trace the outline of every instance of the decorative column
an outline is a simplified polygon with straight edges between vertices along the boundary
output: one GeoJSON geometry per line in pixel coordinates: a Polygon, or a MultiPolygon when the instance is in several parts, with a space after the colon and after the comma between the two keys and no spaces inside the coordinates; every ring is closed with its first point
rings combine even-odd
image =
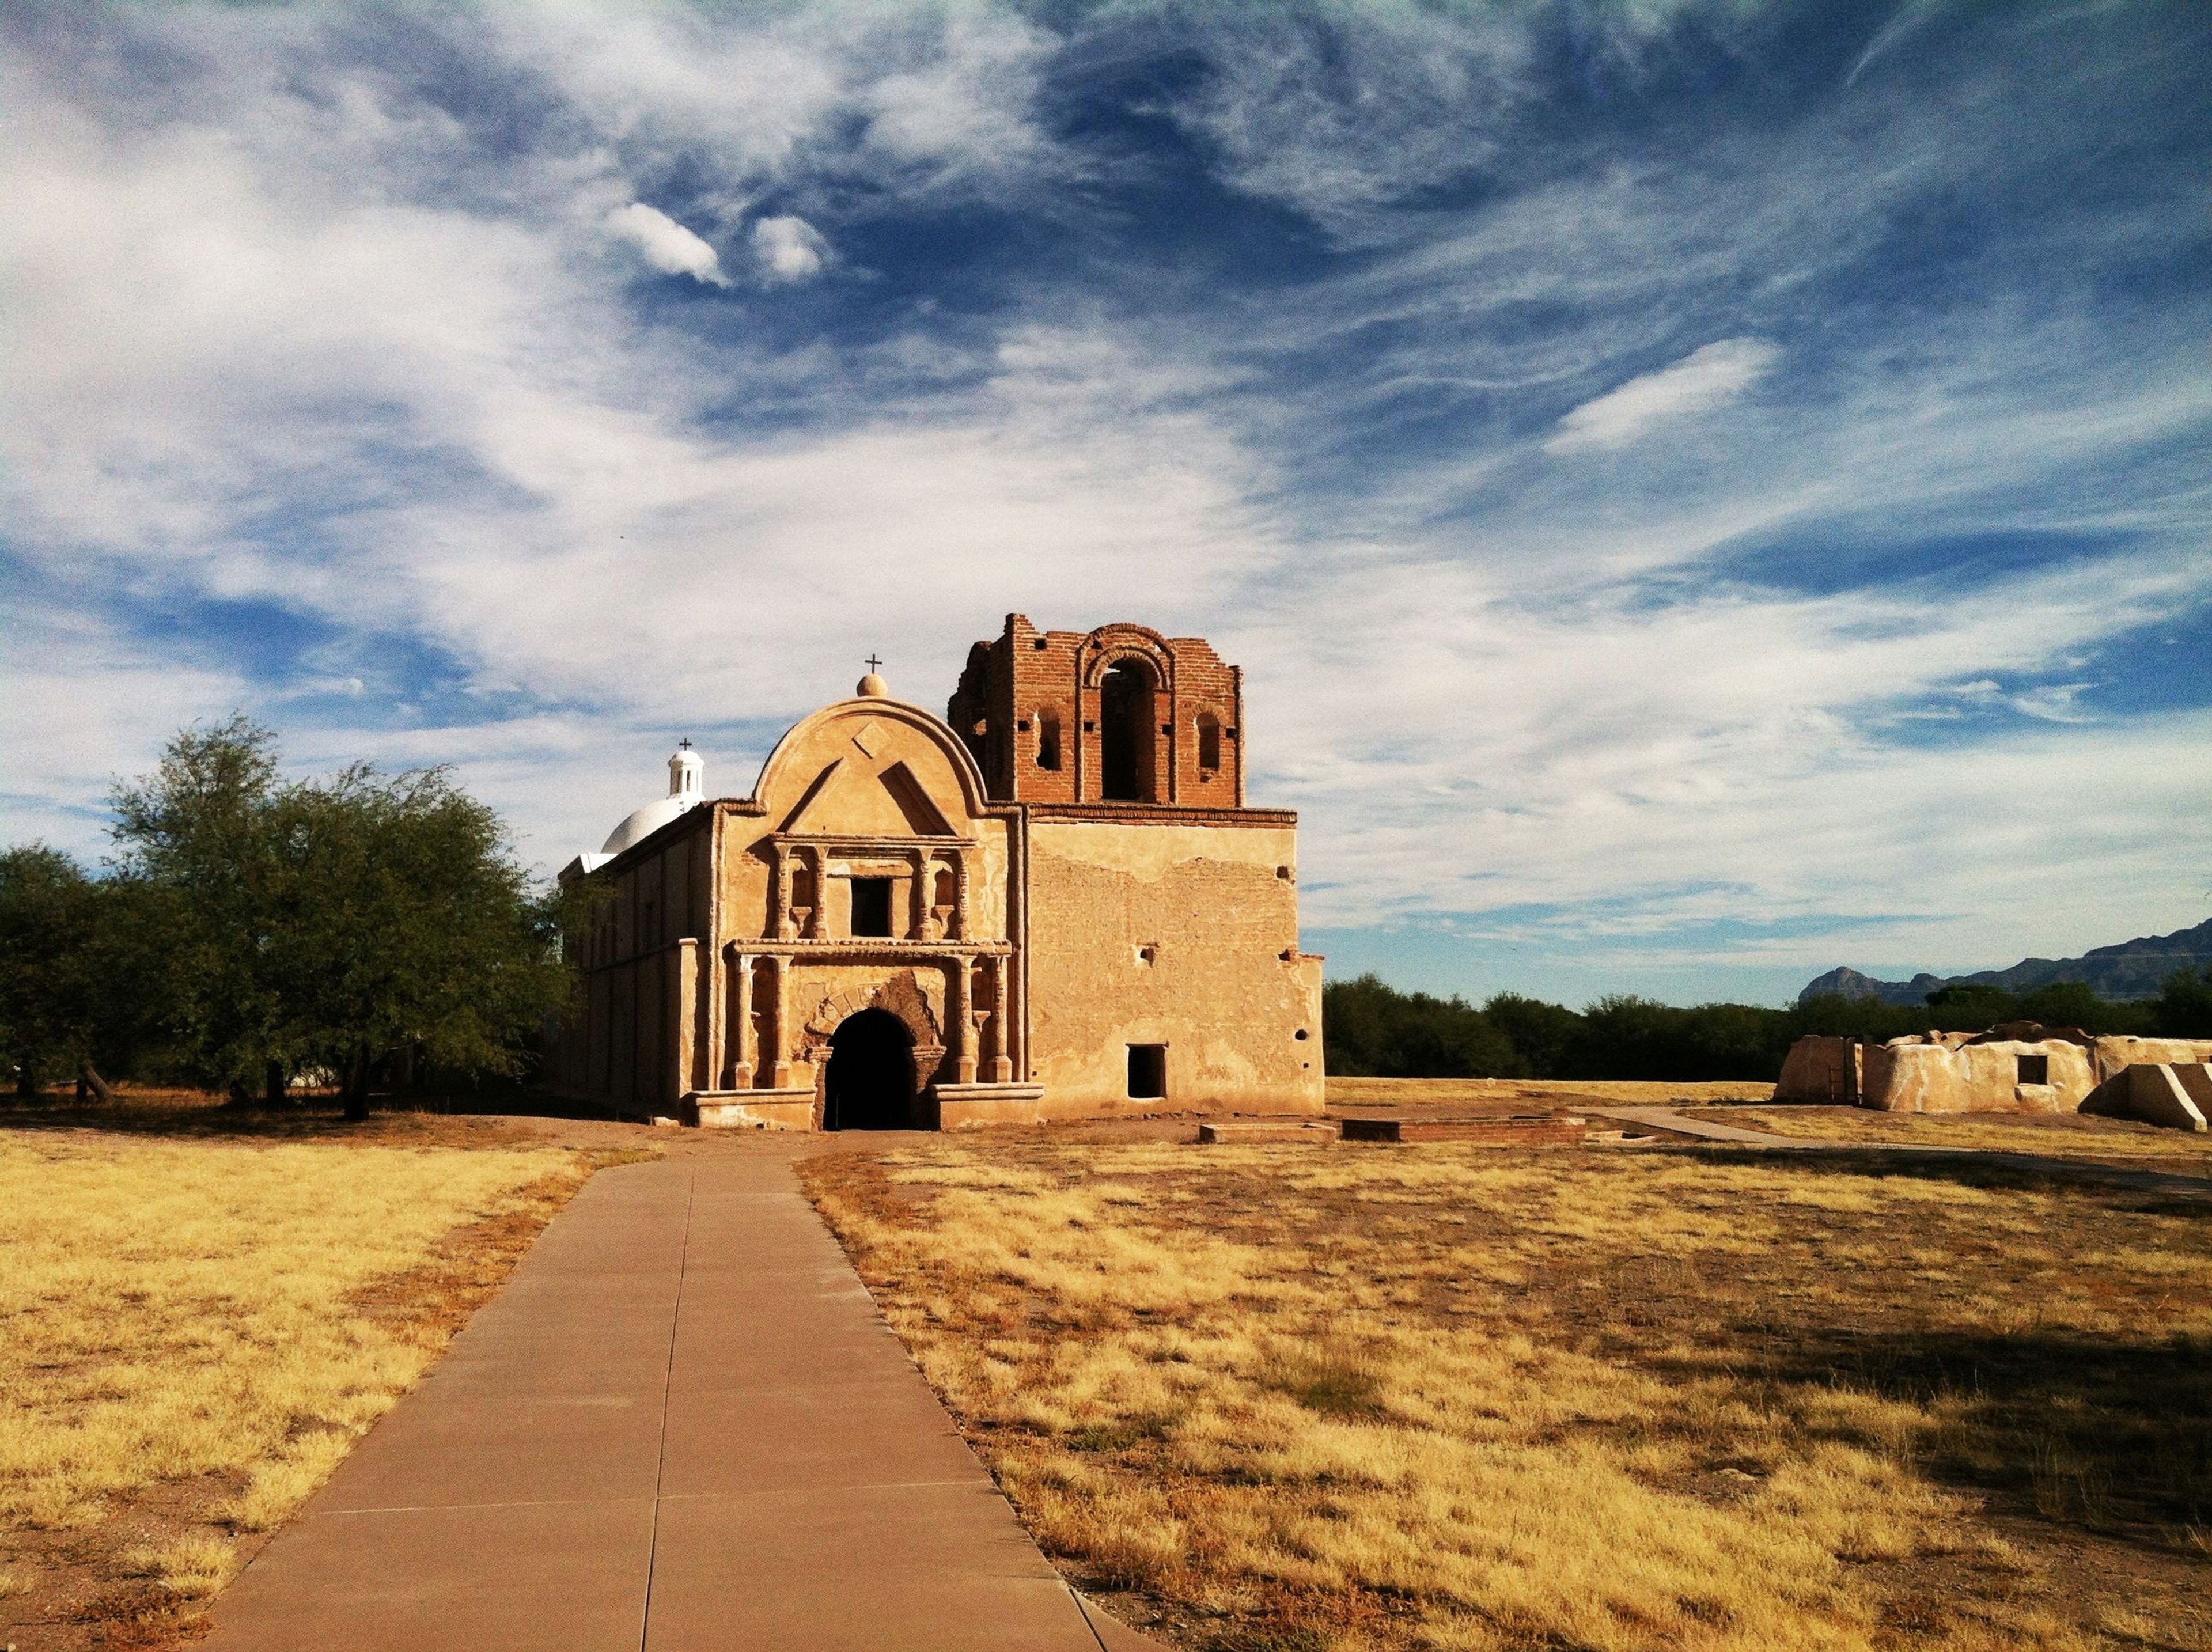
{"type": "Polygon", "coordinates": [[[754,1075],[754,1030],[752,1022],[752,957],[733,944],[730,946],[729,1031],[726,1042],[730,1059],[723,1087],[729,1090],[751,1089],[754,1075]]]}
{"type": "Polygon", "coordinates": [[[671,994],[666,1007],[670,1012],[671,1055],[665,1099],[674,1106],[694,1087],[695,1063],[697,1053],[696,1002],[698,983],[698,943],[695,938],[681,938],[666,955],[670,966],[663,974],[671,994]]]}
{"type": "Polygon", "coordinates": [[[789,1089],[792,1067],[787,1057],[788,987],[789,957],[782,954],[769,954],[767,957],[769,971],[769,1035],[759,1066],[769,1072],[772,1089],[789,1089]]]}
{"type": "Polygon", "coordinates": [[[824,914],[827,903],[828,880],[826,872],[827,857],[822,847],[812,846],[810,852],[810,862],[812,876],[812,899],[805,938],[811,939],[820,939],[824,933],[824,914]]]}
{"type": "Polygon", "coordinates": [[[977,1067],[972,999],[971,960],[963,955],[949,960],[947,1018],[954,1040],[955,1083],[969,1084],[975,1083],[977,1067]]]}
{"type": "Polygon", "coordinates": [[[1009,1048],[1008,960],[1004,954],[993,954],[988,961],[992,992],[990,1082],[1005,1084],[1012,1080],[1012,1066],[1009,1048]]]}
{"type": "Polygon", "coordinates": [[[933,892],[930,888],[932,868],[930,853],[923,848],[908,852],[914,868],[914,879],[910,901],[909,939],[918,941],[926,939],[933,892]]]}
{"type": "Polygon", "coordinates": [[[956,879],[955,904],[951,920],[950,938],[964,940],[969,938],[969,867],[968,853],[964,848],[953,851],[956,879]]]}
{"type": "Polygon", "coordinates": [[[790,909],[792,902],[792,858],[786,846],[775,845],[771,847],[773,866],[774,892],[769,933],[770,939],[788,938],[790,909]]]}

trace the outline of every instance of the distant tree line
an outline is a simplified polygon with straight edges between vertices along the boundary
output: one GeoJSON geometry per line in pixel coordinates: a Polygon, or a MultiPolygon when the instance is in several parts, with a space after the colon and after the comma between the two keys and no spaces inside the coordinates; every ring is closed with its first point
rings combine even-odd
{"type": "Polygon", "coordinates": [[[1925,1006],[1899,1007],[1874,1000],[1823,996],[1784,1010],[1724,1002],[1680,1008],[1632,996],[1607,996],[1579,1011],[1512,993],[1497,994],[1477,1007],[1460,998],[1401,992],[1370,974],[1324,987],[1323,1011],[1327,1070],[1340,1076],[1772,1081],[1790,1045],[1805,1035],[1855,1036],[1879,1041],[1933,1029],[1978,1030],[2008,1021],[2029,1020],[2095,1033],[2212,1038],[2212,972],[2183,969],[2169,977],[2159,999],[2139,1002],[2107,1002],[2081,983],[2057,983],[2018,994],[1980,984],[1941,988],[1925,1006]]]}
{"type": "Polygon", "coordinates": [[[442,768],[391,774],[356,763],[322,780],[280,784],[275,736],[238,717],[176,737],[156,773],[112,793],[114,856],[96,876],[64,853],[36,843],[0,853],[0,1048],[20,1093],[67,1078],[106,1095],[111,1077],[143,1077],[278,1098],[295,1077],[315,1073],[336,1083],[350,1116],[362,1115],[375,1077],[419,1064],[457,1075],[520,1073],[529,1034],[566,1000],[570,976],[558,957],[556,897],[535,890],[495,811],[461,792],[442,768]]]}

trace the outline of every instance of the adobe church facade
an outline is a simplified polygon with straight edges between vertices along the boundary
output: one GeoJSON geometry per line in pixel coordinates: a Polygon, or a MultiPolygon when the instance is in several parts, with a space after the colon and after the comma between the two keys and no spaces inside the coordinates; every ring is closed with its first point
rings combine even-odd
{"type": "Polygon", "coordinates": [[[605,891],[586,932],[569,941],[584,977],[584,1000],[548,1048],[550,1076],[564,1093],[637,1113],[672,1114],[708,1125],[789,1128],[945,1127],[1189,1110],[1317,1114],[1322,1110],[1321,958],[1298,951],[1294,813],[1246,806],[1242,677],[1200,639],[1170,639],[1135,624],[1048,633],[1012,615],[998,640],[975,644],[944,719],[896,698],[872,671],[854,695],[805,717],[777,743],[750,798],[706,799],[697,756],[685,750],[671,760],[672,794],[626,819],[599,854],[572,861],[562,880],[590,879],[605,891]]]}

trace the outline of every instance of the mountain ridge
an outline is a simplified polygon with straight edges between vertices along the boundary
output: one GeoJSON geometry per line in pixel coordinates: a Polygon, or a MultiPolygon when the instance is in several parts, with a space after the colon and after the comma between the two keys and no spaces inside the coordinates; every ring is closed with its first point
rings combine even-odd
{"type": "Polygon", "coordinates": [[[1824,994],[1856,999],[1873,998],[1902,1006],[1923,1005],[1930,993],[1951,985],[1987,985],[2021,993],[2059,981],[2081,981],[2110,1001],[2124,1001],[2155,997],[2167,976],[2179,969],[2212,966],[2212,918],[2198,925],[2163,936],[2145,937],[2091,950],[2079,957],[2062,959],[2027,958],[2007,969],[1949,976],[1919,972],[1906,981],[1882,981],[1843,965],[1816,977],[1799,993],[1799,1003],[1824,994]]]}

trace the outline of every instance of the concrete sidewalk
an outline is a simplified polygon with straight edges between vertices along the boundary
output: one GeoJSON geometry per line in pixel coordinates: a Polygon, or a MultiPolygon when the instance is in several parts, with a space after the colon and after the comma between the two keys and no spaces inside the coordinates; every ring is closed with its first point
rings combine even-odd
{"type": "Polygon", "coordinates": [[[1151,1643],[1080,1603],[1039,1552],[888,1328],[779,1154],[677,1159],[602,1171],[548,1228],[500,1294],[477,1314],[431,1375],[374,1428],[331,1479],[216,1603],[208,1652],[607,1652],[863,1649],[1121,1652],[1151,1643]]]}

